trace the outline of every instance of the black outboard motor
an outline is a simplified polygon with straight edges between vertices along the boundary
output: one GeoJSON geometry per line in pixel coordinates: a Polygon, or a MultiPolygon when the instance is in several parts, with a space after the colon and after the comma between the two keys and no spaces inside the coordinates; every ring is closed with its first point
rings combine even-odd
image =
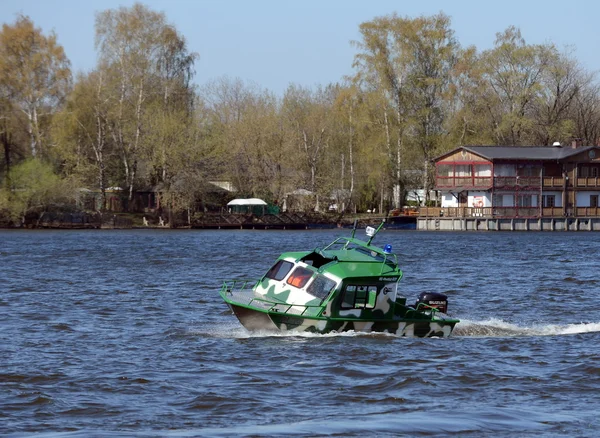
{"type": "MultiPolygon", "coordinates": [[[[448,300],[446,295],[441,293],[433,292],[422,292],[419,296],[416,302],[415,307],[417,309],[419,308],[419,304],[424,304],[427,306],[434,308],[443,313],[447,313],[448,300]]],[[[421,310],[427,310],[427,307],[421,305],[421,310]]]]}

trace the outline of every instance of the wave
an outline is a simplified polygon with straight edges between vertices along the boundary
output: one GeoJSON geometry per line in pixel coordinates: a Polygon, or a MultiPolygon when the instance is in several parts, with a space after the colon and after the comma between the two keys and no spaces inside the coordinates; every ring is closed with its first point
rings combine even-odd
{"type": "Polygon", "coordinates": [[[524,326],[508,323],[502,320],[492,319],[484,321],[476,321],[462,320],[454,329],[452,336],[469,337],[495,337],[518,336],[548,336],[567,335],[600,332],[600,322],[593,322],[561,325],[557,324],[536,324],[528,326],[524,326]]]}

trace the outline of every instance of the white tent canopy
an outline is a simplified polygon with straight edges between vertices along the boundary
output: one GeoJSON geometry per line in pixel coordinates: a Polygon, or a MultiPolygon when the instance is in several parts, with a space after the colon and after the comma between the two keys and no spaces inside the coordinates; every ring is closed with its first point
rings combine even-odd
{"type": "Polygon", "coordinates": [[[268,205],[266,202],[260,199],[256,198],[251,198],[247,199],[235,199],[231,201],[226,205],[230,206],[243,205],[249,206],[247,205],[261,205],[265,206],[268,205]]]}

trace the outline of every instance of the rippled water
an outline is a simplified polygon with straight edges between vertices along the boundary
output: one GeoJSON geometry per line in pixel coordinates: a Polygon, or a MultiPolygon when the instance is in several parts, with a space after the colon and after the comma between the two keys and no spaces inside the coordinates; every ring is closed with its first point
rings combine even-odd
{"type": "Polygon", "coordinates": [[[324,245],[349,231],[173,231],[169,230],[75,231],[0,231],[0,435],[73,436],[398,436],[596,436],[599,427],[600,354],[596,348],[600,341],[599,271],[600,233],[471,233],[381,232],[376,241],[393,245],[405,272],[403,288],[410,301],[422,290],[440,290],[449,296],[449,313],[462,319],[450,339],[406,339],[384,334],[288,335],[248,334],[217,296],[221,279],[260,277],[282,250],[302,250],[324,245]]]}

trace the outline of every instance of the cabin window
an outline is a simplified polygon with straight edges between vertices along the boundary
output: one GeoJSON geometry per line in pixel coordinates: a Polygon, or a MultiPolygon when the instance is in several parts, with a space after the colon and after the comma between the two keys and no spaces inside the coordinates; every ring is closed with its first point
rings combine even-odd
{"type": "Polygon", "coordinates": [[[269,270],[265,276],[266,278],[273,279],[279,281],[283,280],[290,271],[293,266],[293,263],[282,260],[278,260],[269,270]]]}
{"type": "Polygon", "coordinates": [[[287,283],[295,287],[300,288],[304,287],[313,275],[313,271],[303,267],[297,267],[292,273],[287,280],[287,283]]]}
{"type": "Polygon", "coordinates": [[[322,300],[326,298],[335,287],[336,286],[336,282],[322,275],[317,275],[314,281],[310,284],[306,290],[308,293],[322,300]]]}
{"type": "Polygon", "coordinates": [[[341,309],[371,309],[375,307],[377,292],[377,287],[373,285],[366,286],[364,285],[347,285],[345,289],[341,305],[341,309]]]}

